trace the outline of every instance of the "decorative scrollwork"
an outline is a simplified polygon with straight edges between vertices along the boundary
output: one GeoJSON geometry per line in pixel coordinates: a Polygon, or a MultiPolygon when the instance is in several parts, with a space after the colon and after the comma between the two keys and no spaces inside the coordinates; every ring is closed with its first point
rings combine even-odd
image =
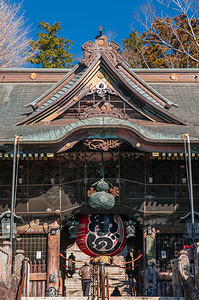
{"type": "Polygon", "coordinates": [[[120,141],[112,139],[110,140],[92,139],[94,140],[86,140],[83,144],[90,148],[88,149],[95,150],[99,150],[108,151],[109,149],[113,149],[118,148],[121,143],[120,141]]]}
{"type": "Polygon", "coordinates": [[[119,197],[119,188],[115,186],[112,188],[110,188],[110,193],[116,198],[118,195],[119,197]]]}
{"type": "Polygon", "coordinates": [[[126,119],[129,117],[125,114],[119,109],[115,107],[108,102],[106,102],[102,101],[91,107],[86,108],[83,113],[80,114],[80,119],[84,119],[90,117],[98,116],[100,115],[113,116],[117,118],[126,119]]]}
{"type": "Polygon", "coordinates": [[[82,45],[83,52],[84,51],[89,49],[90,51],[92,48],[92,51],[94,47],[94,43],[91,41],[86,42],[84,45],[82,45]]]}
{"type": "Polygon", "coordinates": [[[91,41],[86,42],[82,47],[83,52],[84,50],[84,57],[81,61],[82,63],[86,63],[89,59],[94,51],[94,43],[91,41]]]}
{"type": "Polygon", "coordinates": [[[87,65],[89,65],[95,58],[98,53],[103,50],[105,53],[114,64],[118,62],[119,57],[118,53],[119,55],[120,45],[113,41],[110,41],[108,44],[108,38],[105,36],[97,36],[95,39],[95,43],[94,43],[91,41],[89,41],[82,46],[82,48],[84,52],[84,58],[80,61],[83,63],[87,65]]]}
{"type": "Polygon", "coordinates": [[[105,84],[102,80],[92,89],[91,94],[96,93],[97,93],[99,97],[104,97],[106,93],[113,94],[115,94],[114,91],[110,90],[112,89],[108,87],[107,84],[105,84]]]}
{"type": "Polygon", "coordinates": [[[90,199],[90,196],[94,193],[96,193],[96,190],[92,187],[87,191],[87,195],[90,199]]]}
{"type": "Polygon", "coordinates": [[[108,44],[109,47],[118,52],[120,49],[120,45],[113,41],[110,41],[108,44]]]}

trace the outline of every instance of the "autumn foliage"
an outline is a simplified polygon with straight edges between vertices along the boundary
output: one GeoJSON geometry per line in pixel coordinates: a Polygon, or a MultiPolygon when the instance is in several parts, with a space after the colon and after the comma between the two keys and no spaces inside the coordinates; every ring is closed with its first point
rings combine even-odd
{"type": "Polygon", "coordinates": [[[138,34],[134,29],[129,37],[123,40],[124,51],[122,55],[129,63],[134,68],[140,67],[157,68],[183,68],[198,67],[199,63],[199,48],[198,46],[199,40],[198,36],[199,32],[199,18],[194,18],[190,20],[184,15],[182,14],[170,19],[169,17],[162,19],[160,17],[156,18],[147,31],[145,31],[141,34],[138,34]],[[189,23],[189,22],[191,22],[191,27],[189,23]]]}

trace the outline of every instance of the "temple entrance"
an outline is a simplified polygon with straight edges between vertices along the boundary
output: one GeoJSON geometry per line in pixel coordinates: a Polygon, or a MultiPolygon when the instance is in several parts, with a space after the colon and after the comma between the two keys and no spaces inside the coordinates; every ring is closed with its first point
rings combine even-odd
{"type": "MultiPolygon", "coordinates": [[[[104,272],[105,276],[105,290],[106,294],[109,293],[109,296],[122,296],[126,297],[133,296],[138,296],[142,295],[143,285],[143,279],[142,275],[143,265],[143,256],[142,258],[143,251],[142,247],[143,241],[143,235],[142,230],[138,227],[136,227],[136,238],[130,238],[122,251],[115,256],[110,257],[111,264],[105,263],[105,268],[104,272]]],[[[80,268],[84,265],[85,261],[89,262],[92,267],[92,280],[90,288],[90,295],[97,297],[100,293],[100,266],[97,264],[92,264],[91,257],[82,252],[79,248],[76,243],[72,244],[69,242],[67,248],[66,248],[62,257],[61,258],[61,263],[63,270],[65,279],[64,282],[64,294],[68,297],[82,297],[83,293],[81,283],[81,279],[78,273],[80,268]]],[[[68,238],[65,242],[70,241],[68,238]]]]}

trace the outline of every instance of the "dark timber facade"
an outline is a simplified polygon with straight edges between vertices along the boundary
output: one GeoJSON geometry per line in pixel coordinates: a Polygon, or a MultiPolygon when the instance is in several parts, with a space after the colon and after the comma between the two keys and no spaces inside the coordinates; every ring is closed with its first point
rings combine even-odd
{"type": "MultiPolygon", "coordinates": [[[[10,208],[12,183],[13,142],[15,135],[23,135],[17,154],[18,166],[15,214],[23,218],[24,223],[18,225],[19,240],[14,240],[13,249],[23,248],[27,257],[33,262],[37,251],[41,252],[40,260],[46,264],[45,290],[52,286],[57,290],[60,286],[59,269],[63,283],[65,276],[62,260],[60,263],[60,253],[64,253],[73,241],[68,240],[68,220],[73,216],[96,213],[88,202],[88,193],[93,183],[99,179],[103,160],[104,178],[115,186],[115,206],[107,211],[103,209],[97,213],[120,214],[126,219],[130,218],[136,222],[135,238],[130,238],[128,243],[134,250],[134,258],[143,253],[144,258],[136,270],[137,296],[149,293],[173,295],[169,287],[164,290],[160,287],[161,279],[159,273],[168,271],[170,267],[170,260],[176,257],[183,245],[184,225],[179,222],[180,218],[190,212],[190,207],[187,181],[185,152],[182,134],[189,132],[191,141],[194,201],[195,211],[199,211],[199,94],[199,69],[153,70],[132,70],[119,54],[119,45],[112,41],[108,42],[106,36],[97,36],[94,43],[90,41],[83,45],[84,57],[74,69],[0,69],[0,214],[10,208]],[[49,282],[49,274],[55,274],[54,282],[49,282]],[[153,276],[148,281],[147,273],[153,276]]],[[[64,283],[61,290],[64,294],[64,283]]]]}

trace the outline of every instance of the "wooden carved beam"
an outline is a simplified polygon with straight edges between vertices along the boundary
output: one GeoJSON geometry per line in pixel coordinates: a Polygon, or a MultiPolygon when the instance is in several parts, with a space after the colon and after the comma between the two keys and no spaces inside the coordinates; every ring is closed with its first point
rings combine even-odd
{"type": "Polygon", "coordinates": [[[115,149],[119,147],[121,143],[119,140],[110,139],[108,140],[97,139],[93,139],[91,140],[87,140],[83,143],[90,149],[99,151],[97,150],[107,151],[111,149],[115,149]]]}
{"type": "Polygon", "coordinates": [[[115,107],[108,102],[100,101],[102,102],[100,102],[96,104],[91,107],[86,108],[83,113],[80,114],[80,119],[85,119],[91,117],[102,115],[103,116],[112,116],[116,118],[125,119],[125,121],[129,117],[125,114],[119,109],[115,107]]]}

